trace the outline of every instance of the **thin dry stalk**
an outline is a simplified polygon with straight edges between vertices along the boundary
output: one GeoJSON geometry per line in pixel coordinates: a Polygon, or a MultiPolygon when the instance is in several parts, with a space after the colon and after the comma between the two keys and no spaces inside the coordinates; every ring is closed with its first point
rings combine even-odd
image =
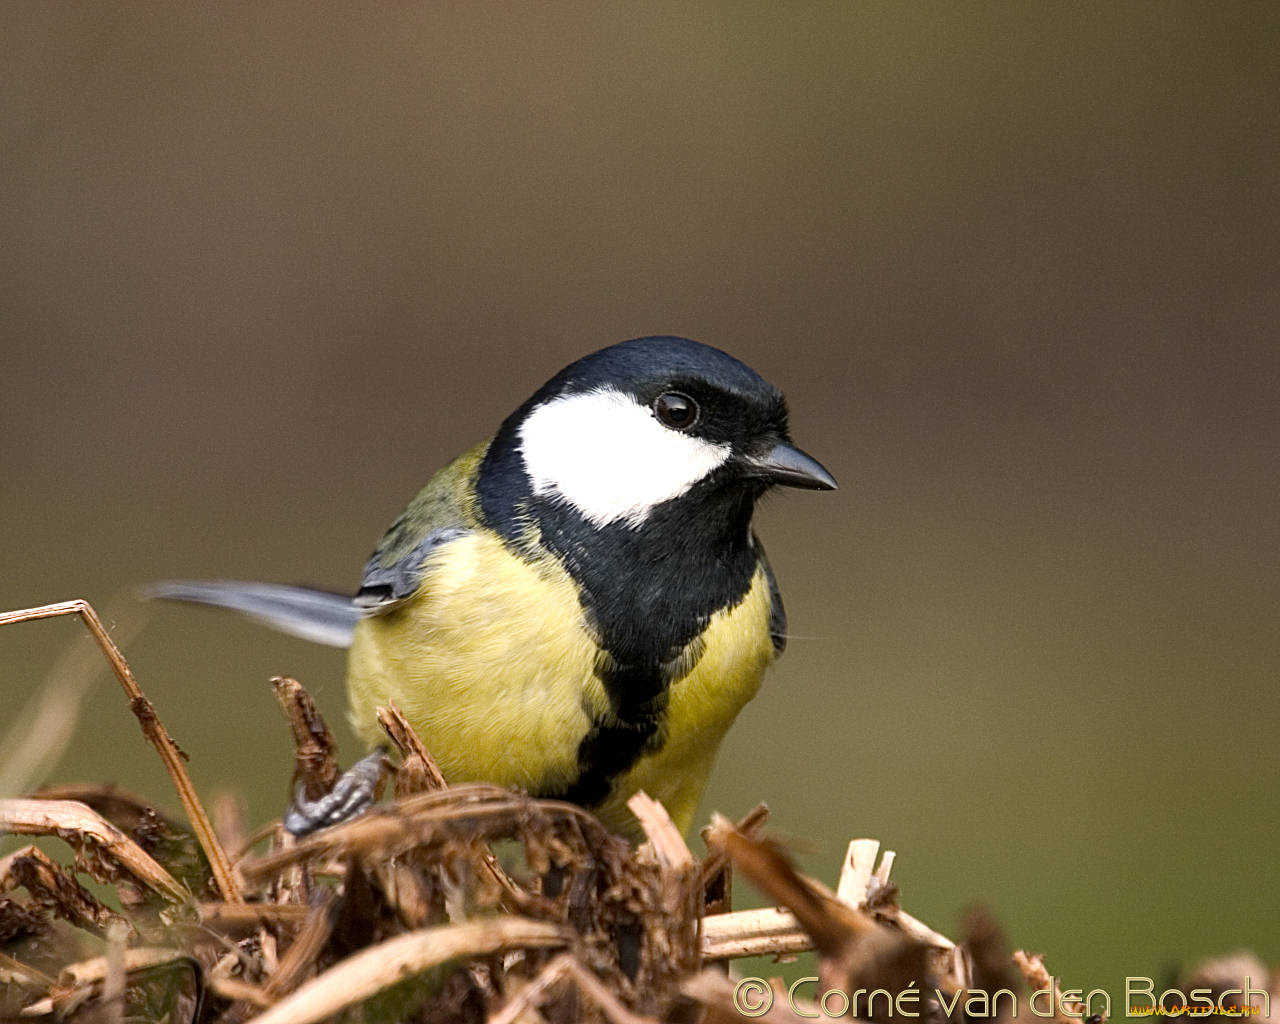
{"type": "MultiPolygon", "coordinates": [[[[896,858],[895,851],[885,850],[876,866],[881,843],[873,839],[858,839],[849,842],[836,893],[837,898],[856,909],[867,909],[881,917],[878,902],[890,889],[890,874],[896,858]]],[[[885,908],[882,917],[915,941],[943,952],[950,960],[949,972],[958,988],[970,988],[971,965],[956,943],[901,909],[895,902],[885,908]]]]}
{"type": "Polygon", "coordinates": [[[75,599],[70,601],[0,613],[0,625],[71,615],[78,616],[98,644],[130,702],[131,709],[139,721],[145,737],[157,750],[173,782],[193,830],[209,861],[215,884],[223,898],[232,903],[243,902],[243,896],[230,862],[215,833],[186,770],[182,753],[165,729],[154,708],[142,691],[124,657],[112,640],[92,606],[85,600],[75,599]]]}
{"type": "MultiPolygon", "coordinates": [[[[67,647],[23,710],[15,714],[13,708],[8,709],[9,730],[0,740],[0,751],[5,751],[0,763],[0,797],[23,795],[39,782],[59,760],[71,742],[80,717],[80,709],[85,696],[101,675],[103,667],[101,655],[95,648],[75,643],[67,647]]],[[[139,633],[147,617],[133,613],[128,626],[117,629],[117,646],[130,641],[139,633]]]]}
{"type": "MultiPolygon", "coordinates": [[[[735,830],[749,837],[755,837],[768,819],[770,812],[767,804],[761,802],[734,824],[735,830]]],[[[710,885],[715,876],[729,867],[729,858],[722,849],[713,849],[709,847],[709,851],[702,864],[702,876],[704,885],[710,885]]],[[[708,825],[701,830],[700,835],[704,842],[709,844],[708,838],[714,825],[708,825]]]]}
{"type": "Polygon", "coordinates": [[[405,796],[417,792],[439,791],[447,788],[447,783],[438,765],[393,700],[386,708],[380,707],[376,709],[377,718],[385,733],[401,753],[402,761],[397,778],[396,792],[398,796],[405,796]]]}
{"type": "MultiPolygon", "coordinates": [[[[68,1006],[79,1005],[110,977],[113,967],[110,956],[98,956],[66,966],[61,972],[53,995],[23,1008],[23,1015],[37,1017],[56,1012],[65,1012],[68,1006]]],[[[190,955],[180,950],[163,947],[139,947],[121,950],[120,967],[126,975],[176,963],[195,964],[190,955]]]]}
{"type": "Polygon", "coordinates": [[[856,839],[849,842],[837,887],[837,896],[845,903],[858,909],[866,903],[872,878],[875,877],[875,864],[881,843],[873,839],[856,839]]]}
{"type": "Polygon", "coordinates": [[[105,958],[105,972],[100,1003],[103,1009],[103,1024],[123,1024],[127,975],[126,966],[126,947],[128,928],[121,921],[110,925],[107,931],[107,948],[105,958]]]}
{"type": "Polygon", "coordinates": [[[568,965],[568,973],[580,990],[584,994],[602,1010],[607,1018],[615,1024],[655,1024],[654,1018],[633,1013],[608,989],[603,985],[597,977],[574,958],[570,958],[568,965]]]}
{"type": "MultiPolygon", "coordinates": [[[[896,919],[897,900],[880,904],[874,912],[859,910],[816,881],[800,876],[774,844],[750,839],[736,832],[725,819],[716,819],[708,839],[713,848],[722,848],[750,881],[765,894],[792,911],[813,940],[819,955],[820,984],[824,988],[850,992],[880,989],[890,992],[940,993],[945,990],[958,991],[962,978],[951,948],[941,948],[908,935],[896,919]]],[[[927,1015],[938,1009],[933,995],[919,994],[921,1012],[927,1015]]]]}
{"type": "Polygon", "coordinates": [[[218,790],[213,794],[211,816],[215,831],[224,849],[237,851],[243,848],[248,841],[248,827],[246,821],[246,809],[240,795],[228,790],[218,790]]]}
{"type": "Polygon", "coordinates": [[[516,949],[552,948],[566,944],[571,937],[564,927],[511,916],[417,930],[379,943],[345,959],[302,986],[254,1020],[252,1024],[314,1024],[359,1003],[408,978],[459,958],[494,955],[516,949]]]}
{"type": "Polygon", "coordinates": [[[329,890],[311,908],[306,920],[293,942],[264,987],[265,994],[273,1001],[293,990],[312,967],[333,934],[335,894],[329,890]]]}
{"type": "Polygon", "coordinates": [[[308,917],[310,910],[307,906],[299,904],[280,904],[258,903],[232,904],[213,902],[200,902],[198,908],[202,926],[219,931],[231,932],[252,930],[264,924],[292,926],[299,925],[308,917]]]}
{"type": "Polygon", "coordinates": [[[788,907],[812,938],[818,951],[828,956],[838,954],[844,947],[850,935],[868,930],[874,925],[869,917],[835,898],[834,894],[824,893],[796,873],[774,845],[743,836],[723,817],[715,816],[707,835],[709,845],[724,852],[764,894],[778,904],[788,907]]]}
{"type": "Polygon", "coordinates": [[[254,847],[268,839],[276,836],[282,830],[282,822],[280,818],[275,818],[259,826],[250,832],[242,842],[235,848],[236,852],[233,862],[239,869],[240,862],[250,855],[254,847]]]}
{"type": "Polygon", "coordinates": [[[570,954],[561,954],[544,966],[534,978],[518,990],[498,1012],[489,1016],[485,1024],[514,1024],[525,1019],[527,1014],[537,1006],[539,1001],[545,993],[567,977],[568,971],[568,963],[572,958],[570,954]]]}
{"type": "Polygon", "coordinates": [[[480,835],[487,835],[491,824],[494,839],[510,831],[515,823],[532,816],[542,816],[548,823],[570,822],[601,843],[611,838],[599,822],[580,806],[557,801],[535,800],[491,784],[468,783],[442,791],[420,794],[388,807],[376,807],[357,819],[316,832],[289,848],[278,850],[240,865],[241,874],[252,883],[273,877],[289,865],[356,853],[370,857],[395,857],[427,842],[443,827],[463,820],[471,823],[480,835]]]}
{"type": "MultiPolygon", "coordinates": [[[[440,792],[449,789],[448,785],[437,763],[393,700],[386,708],[380,707],[376,709],[377,718],[385,733],[401,754],[401,762],[396,774],[395,787],[396,796],[401,799],[420,793],[440,792]]],[[[504,893],[508,901],[517,912],[526,912],[534,908],[531,896],[514,883],[489,849],[482,847],[478,851],[481,869],[504,893]]],[[[402,878],[398,886],[406,895],[406,902],[413,899],[414,884],[402,878]]]]}
{"type": "Polygon", "coordinates": [[[295,786],[300,784],[308,800],[317,800],[332,790],[340,775],[336,754],[336,741],[310,695],[296,679],[280,676],[271,680],[273,692],[290,727],[295,751],[295,786]]]}
{"type": "Polygon", "coordinates": [[[695,866],[695,861],[681,834],[674,824],[665,807],[643,791],[639,791],[628,800],[627,805],[638,821],[647,839],[651,843],[660,863],[666,871],[687,872],[695,866]]]}
{"type": "Polygon", "coordinates": [[[257,1009],[266,1009],[274,1005],[275,1000],[266,994],[263,987],[237,978],[218,976],[210,976],[207,982],[209,990],[215,994],[229,1001],[243,1003],[257,1009]]]}
{"type": "Polygon", "coordinates": [[[722,961],[749,956],[772,955],[791,955],[812,950],[815,944],[790,912],[775,908],[764,908],[708,916],[703,919],[702,956],[705,961],[722,961]]]}
{"type": "MultiPolygon", "coordinates": [[[[709,915],[731,912],[733,904],[733,868],[722,851],[709,851],[703,859],[700,870],[704,914],[709,915]]],[[[770,811],[765,803],[759,803],[736,823],[736,828],[745,835],[754,836],[767,820],[770,811]]],[[[701,834],[705,844],[706,834],[705,828],[701,834]]]]}
{"type": "Polygon", "coordinates": [[[549,990],[562,981],[572,982],[582,994],[595,1004],[612,1024],[658,1024],[655,1018],[634,1013],[629,1009],[588,969],[571,954],[565,953],[552,960],[497,1013],[490,1016],[485,1024],[515,1024],[523,1020],[549,990]]]}

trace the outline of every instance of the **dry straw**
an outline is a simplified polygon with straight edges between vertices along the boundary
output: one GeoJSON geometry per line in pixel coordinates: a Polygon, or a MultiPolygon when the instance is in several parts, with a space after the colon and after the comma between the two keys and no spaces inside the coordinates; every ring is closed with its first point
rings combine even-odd
{"type": "MultiPolygon", "coordinates": [[[[181,754],[93,609],[82,600],[0,614],[0,625],[63,615],[79,616],[100,647],[177,790],[186,821],[167,819],[147,800],[98,785],[51,787],[28,798],[0,800],[0,831],[61,839],[72,854],[66,863],[31,845],[0,858],[0,1020],[50,1019],[295,1024],[333,1019],[515,1024],[584,1020],[626,1024],[742,1022],[743,999],[723,965],[739,957],[817,953],[818,992],[916,992],[918,1017],[943,1022],[943,1003],[957,995],[1041,986],[1049,976],[1040,957],[1009,953],[989,918],[971,914],[958,944],[903,911],[890,872],[895,856],[872,839],[851,842],[835,891],[798,872],[780,846],[759,836],[768,812],[759,806],[735,825],[718,816],[703,833],[708,853],[696,858],[659,803],[640,793],[630,803],[648,841],[634,848],[577,806],[480,784],[449,786],[419,739],[394,705],[377,713],[397,758],[393,797],[354,819],[294,841],[276,821],[250,832],[230,802],[216,807],[221,839],[197,796],[181,754]],[[744,877],[776,906],[733,911],[733,875],[744,877]]],[[[272,680],[295,743],[294,783],[312,800],[327,793],[339,775],[333,738],[306,690],[293,679],[272,680]]],[[[762,1020],[793,1023],[832,1010],[831,1001],[789,1000],[774,978],[762,1020]]],[[[885,1021],[883,1002],[850,1006],[850,1014],[885,1021]]],[[[1077,1024],[1076,1007],[1067,1005],[1059,1024],[1077,1024]]]]}

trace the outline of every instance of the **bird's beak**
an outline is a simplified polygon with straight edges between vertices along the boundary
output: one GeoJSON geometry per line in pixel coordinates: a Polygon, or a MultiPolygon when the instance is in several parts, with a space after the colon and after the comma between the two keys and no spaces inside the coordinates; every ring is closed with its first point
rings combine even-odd
{"type": "Polygon", "coordinates": [[[837,490],[837,483],[830,473],[815,459],[790,444],[779,442],[770,450],[759,456],[748,457],[744,460],[750,474],[779,485],[819,490],[837,490]]]}

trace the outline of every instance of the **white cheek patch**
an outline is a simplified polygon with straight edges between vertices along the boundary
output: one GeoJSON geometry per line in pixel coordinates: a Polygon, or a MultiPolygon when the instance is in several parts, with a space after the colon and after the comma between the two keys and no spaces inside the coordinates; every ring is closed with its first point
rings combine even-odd
{"type": "Polygon", "coordinates": [[[566,501],[597,527],[621,520],[632,526],[640,525],[654,506],[680,496],[730,457],[730,447],[665,428],[650,411],[629,396],[612,389],[602,389],[552,400],[533,409],[519,429],[521,455],[535,494],[566,501]]]}

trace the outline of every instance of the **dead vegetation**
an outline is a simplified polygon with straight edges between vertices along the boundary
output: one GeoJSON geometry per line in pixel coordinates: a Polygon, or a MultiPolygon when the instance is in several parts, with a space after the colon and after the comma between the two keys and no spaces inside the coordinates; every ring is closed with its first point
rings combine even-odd
{"type": "MultiPolygon", "coordinates": [[[[63,786],[0,802],[0,832],[58,838],[71,853],[65,864],[29,845],[0,859],[0,1020],[37,1020],[302,1023],[329,1019],[514,1024],[585,1020],[627,1024],[719,1024],[752,1016],[786,1024],[815,1016],[942,1020],[1044,1018],[990,997],[1051,984],[1040,957],[1009,953],[992,921],[972,914],[958,944],[904,912],[890,874],[894,855],[872,840],[853,841],[835,891],[797,872],[781,848],[759,834],[768,812],[761,806],[735,825],[718,818],[703,833],[708,853],[696,858],[659,804],[640,793],[631,804],[648,840],[635,849],[579,807],[481,784],[450,786],[394,705],[378,712],[399,767],[386,766],[393,796],[362,816],[296,841],[275,821],[252,833],[230,803],[215,807],[216,829],[197,797],[180,753],[90,605],[77,601],[0,615],[0,623],[78,614],[103,650],[149,743],[160,753],[187,816],[184,822],[167,819],[146,800],[105,786],[63,786]],[[819,980],[791,999],[779,983],[734,982],[724,966],[740,956],[786,956],[816,950],[819,980]],[[777,907],[733,912],[734,874],[746,878],[777,907]],[[95,895],[81,879],[106,885],[110,900],[95,895]]],[[[272,681],[295,747],[294,781],[309,800],[328,794],[339,774],[333,737],[301,684],[284,678],[272,681]]],[[[1224,961],[1199,971],[1219,991],[1228,988],[1237,971],[1224,961]]],[[[1080,1021],[1086,1008],[1066,1001],[1052,1015],[1062,1024],[1080,1021]]]]}

